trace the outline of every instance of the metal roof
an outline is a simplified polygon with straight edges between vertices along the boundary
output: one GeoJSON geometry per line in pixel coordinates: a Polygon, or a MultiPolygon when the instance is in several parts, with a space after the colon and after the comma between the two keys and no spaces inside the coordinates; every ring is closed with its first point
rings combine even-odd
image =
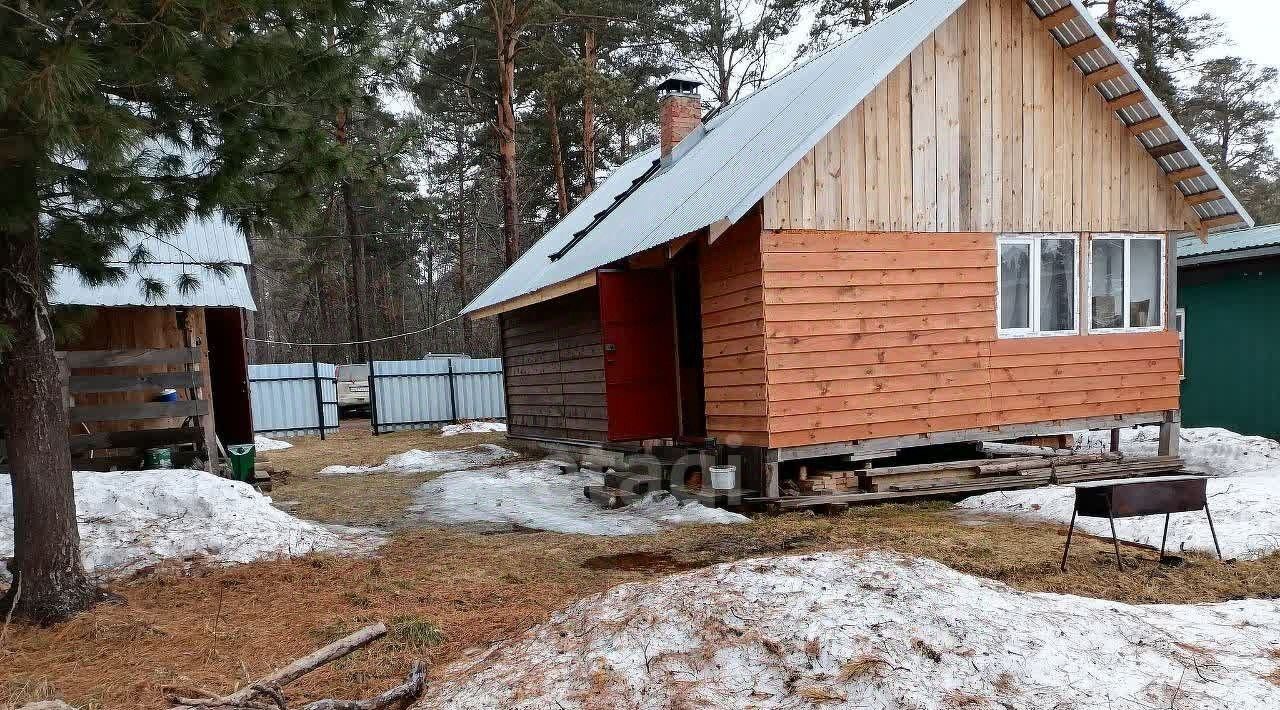
{"type": "Polygon", "coordinates": [[[127,273],[119,283],[88,286],[74,269],[61,266],[55,269],[50,298],[51,303],[67,305],[118,306],[223,306],[256,309],[247,281],[245,269],[251,262],[245,237],[224,220],[192,218],[178,233],[161,237],[141,234],[128,235],[127,245],[110,256],[107,263],[119,266],[127,273]],[[166,286],[164,295],[147,301],[143,278],[156,279],[166,286]],[[193,275],[199,283],[190,293],[184,293],[177,287],[184,273],[193,275]],[[150,256],[141,264],[128,263],[138,243],[144,245],[150,256]],[[203,265],[229,262],[231,272],[225,277],[211,271],[203,265]]]}
{"type": "Polygon", "coordinates": [[[548,257],[562,248],[630,186],[660,155],[656,147],[626,162],[464,309],[465,314],[555,284],[724,220],[732,222],[743,216],[791,167],[869,93],[938,26],[963,4],[964,0],[913,0],[833,49],[794,70],[739,103],[727,105],[686,138],[672,153],[675,159],[633,191],[563,257],[553,261],[548,257]]]}
{"type": "MultiPolygon", "coordinates": [[[[635,184],[660,156],[656,147],[624,163],[598,188],[461,311],[468,314],[582,275],[602,266],[720,222],[738,220],[822,138],[967,0],[911,0],[840,44],[737,103],[717,111],[675,148],[671,159],[654,174],[635,184]]],[[[1237,211],[1250,225],[1248,215],[1078,0],[1026,0],[1040,18],[1069,5],[1081,14],[1051,31],[1063,46],[1097,33],[1102,47],[1075,59],[1082,71],[1119,62],[1126,75],[1097,87],[1107,99],[1141,90],[1144,100],[1131,110],[1162,116],[1168,127],[1138,136],[1148,148],[1161,144],[1165,129],[1186,145],[1186,150],[1156,159],[1166,172],[1199,164],[1206,175],[1177,183],[1185,195],[1220,188],[1225,197],[1193,208],[1206,219],[1237,211]]],[[[1120,112],[1127,124],[1142,118],[1120,112]]]]}
{"type": "Polygon", "coordinates": [[[1177,243],[1177,255],[1179,259],[1189,259],[1203,256],[1223,254],[1231,252],[1241,252],[1238,256],[1242,258],[1248,256],[1245,252],[1261,248],[1280,246],[1280,225],[1267,225],[1253,228],[1215,234],[1206,243],[1195,237],[1180,238],[1177,243]]]}

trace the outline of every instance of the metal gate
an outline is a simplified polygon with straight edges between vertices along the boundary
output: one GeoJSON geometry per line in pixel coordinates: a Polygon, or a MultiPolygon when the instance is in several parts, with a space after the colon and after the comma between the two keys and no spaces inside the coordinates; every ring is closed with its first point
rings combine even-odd
{"type": "Polygon", "coordinates": [[[323,438],[339,426],[337,401],[336,368],[331,363],[301,362],[299,363],[255,365],[249,366],[250,391],[255,433],[277,436],[293,436],[319,434],[323,438]]]}
{"type": "Polygon", "coordinates": [[[369,370],[371,431],[376,435],[393,431],[428,428],[470,419],[498,419],[506,417],[501,358],[429,358],[421,360],[373,361],[369,370]]]}

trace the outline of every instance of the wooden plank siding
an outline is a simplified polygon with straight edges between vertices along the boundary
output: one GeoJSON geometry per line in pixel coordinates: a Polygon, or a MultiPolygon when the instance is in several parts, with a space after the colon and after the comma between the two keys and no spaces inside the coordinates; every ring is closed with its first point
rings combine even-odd
{"type": "Polygon", "coordinates": [[[1180,365],[1177,333],[1167,332],[996,339],[994,233],[938,233],[811,231],[771,231],[762,233],[762,272],[770,447],[784,447],[1037,422],[1177,409],[1180,365]],[[830,277],[815,283],[814,273],[830,277]]]}
{"type": "Polygon", "coordinates": [[[603,442],[608,437],[604,376],[604,358],[597,287],[593,287],[501,315],[509,431],[512,436],[603,442]]]}
{"type": "MultiPolygon", "coordinates": [[[[704,389],[708,435],[730,445],[768,446],[768,399],[766,392],[763,284],[760,241],[760,213],[754,209],[701,253],[699,259],[704,369],[704,389]]],[[[823,197],[830,204],[833,198],[823,197]]]]}
{"type": "Polygon", "coordinates": [[[762,200],[764,229],[832,229],[879,231],[993,232],[1008,231],[1164,231],[1196,228],[1197,218],[1154,161],[1120,121],[1022,0],[969,0],[905,60],[875,90],[794,166],[762,200]]]}

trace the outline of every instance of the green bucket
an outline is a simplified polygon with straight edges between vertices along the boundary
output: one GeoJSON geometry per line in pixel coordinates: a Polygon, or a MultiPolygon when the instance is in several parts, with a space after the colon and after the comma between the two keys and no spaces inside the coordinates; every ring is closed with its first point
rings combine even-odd
{"type": "Polygon", "coordinates": [[[236,480],[249,482],[253,480],[255,457],[255,444],[241,444],[226,446],[230,461],[231,477],[236,480]]]}
{"type": "Polygon", "coordinates": [[[162,469],[170,469],[173,467],[172,454],[172,449],[168,448],[151,448],[144,451],[144,467],[151,470],[162,469]]]}

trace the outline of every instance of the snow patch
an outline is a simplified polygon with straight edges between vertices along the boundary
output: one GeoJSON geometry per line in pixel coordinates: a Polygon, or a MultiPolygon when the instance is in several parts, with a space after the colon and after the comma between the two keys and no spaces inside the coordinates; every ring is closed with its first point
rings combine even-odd
{"type": "MultiPolygon", "coordinates": [[[[1224,558],[1259,558],[1280,549],[1280,462],[1280,443],[1262,437],[1241,435],[1223,428],[1189,428],[1181,431],[1180,452],[1189,468],[1202,470],[1212,476],[1208,483],[1209,504],[1224,558]]],[[[1042,521],[1069,524],[1074,503],[1074,491],[1068,486],[1053,486],[1028,490],[995,492],[968,498],[957,504],[958,508],[977,512],[1006,514],[1042,521]]],[[[1175,513],[1170,519],[1167,551],[1191,550],[1214,553],[1213,538],[1204,512],[1175,513]]],[[[1116,520],[1116,532],[1120,539],[1159,548],[1165,518],[1158,516],[1116,520]]],[[[1121,450],[1128,455],[1148,456],[1157,454],[1159,427],[1122,429],[1121,450]]],[[[1108,520],[1078,517],[1076,525],[1081,531],[1110,539],[1111,535],[1108,520]]],[[[1082,449],[1109,448],[1109,432],[1086,432],[1077,435],[1082,449]]]]}
{"type": "MultiPolygon", "coordinates": [[[[1215,427],[1181,429],[1179,455],[1186,461],[1189,468],[1201,470],[1210,475],[1227,476],[1255,473],[1280,477],[1280,443],[1264,437],[1243,435],[1229,430],[1215,427]]],[[[1127,454],[1138,456],[1153,456],[1158,453],[1159,427],[1148,426],[1121,430],[1121,451],[1127,454]]],[[[1076,434],[1080,449],[1097,450],[1109,450],[1110,436],[1109,431],[1091,431],[1076,434]]]]}
{"type": "Polygon", "coordinates": [[[602,509],[584,497],[584,486],[602,484],[601,474],[584,471],[562,473],[554,461],[541,461],[533,463],[448,473],[419,487],[411,511],[420,521],[448,525],[468,525],[508,529],[519,527],[565,533],[609,536],[657,533],[669,525],[709,523],[741,523],[750,521],[747,517],[726,510],[707,507],[695,502],[682,501],[664,492],[651,493],[635,503],[616,510],[602,509]]]}
{"type": "Polygon", "coordinates": [[[762,558],[721,565],[645,583],[626,584],[573,604],[512,641],[506,641],[446,670],[444,683],[434,683],[417,708],[759,707],[917,708],[927,710],[960,707],[1074,708],[1172,708],[1176,710],[1259,710],[1280,706],[1280,689],[1263,678],[1279,665],[1269,654],[1280,642],[1280,606],[1275,601],[1249,600],[1207,605],[1132,605],[1072,596],[1017,591],[1003,584],[960,573],[935,562],[880,553],[824,553],[798,557],[762,558]]]}
{"type": "Polygon", "coordinates": [[[288,449],[293,447],[293,444],[289,442],[273,439],[260,435],[256,435],[254,439],[255,450],[259,452],[268,452],[288,449]]]}
{"type": "MultiPolygon", "coordinates": [[[[107,576],[130,572],[164,560],[195,560],[220,563],[243,563],[259,559],[327,551],[354,552],[370,549],[377,541],[370,531],[329,526],[298,519],[272,506],[271,501],[248,484],[193,470],[151,470],[114,472],[74,472],[73,477],[84,565],[92,573],[107,576]]],[[[14,550],[12,493],[9,477],[0,477],[0,558],[11,556],[14,550]]]]}
{"type": "Polygon", "coordinates": [[[489,465],[519,456],[516,452],[491,444],[483,444],[464,449],[452,450],[426,451],[415,449],[390,456],[382,464],[374,466],[355,466],[337,465],[329,466],[319,471],[319,475],[346,475],[381,472],[400,473],[415,473],[457,470],[489,465]]]}
{"type": "Polygon", "coordinates": [[[461,434],[476,433],[504,433],[508,430],[506,424],[501,422],[479,421],[471,421],[459,424],[451,424],[443,426],[441,432],[441,436],[453,436],[461,434]]]}

